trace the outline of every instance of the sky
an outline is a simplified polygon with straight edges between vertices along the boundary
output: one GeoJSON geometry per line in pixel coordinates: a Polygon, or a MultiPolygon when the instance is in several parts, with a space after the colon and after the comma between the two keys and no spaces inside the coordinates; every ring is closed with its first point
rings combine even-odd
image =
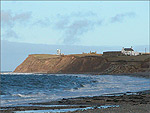
{"type": "Polygon", "coordinates": [[[1,65],[1,71],[12,71],[27,58],[29,54],[56,54],[56,49],[60,49],[65,54],[78,54],[84,52],[95,51],[102,54],[102,52],[111,50],[120,50],[124,47],[133,47],[135,51],[144,52],[145,48],[149,49],[149,1],[85,1],[26,1],[1,1],[1,65]]]}
{"type": "Polygon", "coordinates": [[[139,45],[149,45],[149,2],[147,1],[102,1],[55,1],[57,2],[51,1],[23,1],[19,2],[15,1],[1,1],[1,19],[2,25],[1,40],[4,40],[12,42],[17,42],[37,44],[65,45],[72,45],[95,46],[122,46],[127,47],[139,45]]]}

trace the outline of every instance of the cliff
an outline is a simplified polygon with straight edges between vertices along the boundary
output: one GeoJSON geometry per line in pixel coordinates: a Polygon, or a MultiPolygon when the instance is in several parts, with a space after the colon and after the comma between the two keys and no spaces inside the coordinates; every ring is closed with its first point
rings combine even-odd
{"type": "Polygon", "coordinates": [[[34,55],[30,55],[25,59],[23,63],[18,66],[14,71],[14,72],[21,73],[90,73],[109,74],[117,74],[128,73],[143,72],[150,71],[150,57],[149,55],[145,56],[122,56],[110,57],[106,57],[99,55],[85,55],[81,54],[77,55],[63,55],[63,56],[44,54],[36,54],[34,55]]]}

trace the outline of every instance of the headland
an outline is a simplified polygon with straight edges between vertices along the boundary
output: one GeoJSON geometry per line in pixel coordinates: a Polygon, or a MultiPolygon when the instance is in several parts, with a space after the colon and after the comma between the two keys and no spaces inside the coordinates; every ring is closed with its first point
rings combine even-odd
{"type": "Polygon", "coordinates": [[[149,75],[150,69],[150,55],[127,56],[105,56],[101,54],[81,54],[61,55],[41,54],[31,54],[33,55],[29,55],[14,71],[16,73],[52,73],[71,74],[100,74],[112,74],[110,75],[116,74],[120,75],[122,74],[126,74],[130,75],[130,74],[139,76],[138,75],[146,76],[149,75]]]}

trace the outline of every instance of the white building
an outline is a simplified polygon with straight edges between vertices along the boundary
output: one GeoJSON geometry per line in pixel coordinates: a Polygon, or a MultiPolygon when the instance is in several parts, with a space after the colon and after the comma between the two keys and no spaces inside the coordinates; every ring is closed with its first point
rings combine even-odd
{"type": "Polygon", "coordinates": [[[61,55],[61,50],[59,49],[57,49],[57,55],[61,55]]]}
{"type": "Polygon", "coordinates": [[[125,48],[123,47],[121,51],[122,53],[122,54],[130,56],[136,56],[141,54],[139,52],[135,52],[132,47],[131,45],[131,48],[125,48]]]}

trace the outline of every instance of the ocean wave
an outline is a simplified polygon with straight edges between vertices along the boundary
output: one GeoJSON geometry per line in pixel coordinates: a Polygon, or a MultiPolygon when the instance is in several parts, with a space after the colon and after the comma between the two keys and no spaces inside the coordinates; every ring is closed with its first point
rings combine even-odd
{"type": "Polygon", "coordinates": [[[0,91],[0,95],[6,95],[6,93],[2,91],[0,91]]]}
{"type": "Polygon", "coordinates": [[[31,95],[27,95],[19,94],[12,94],[12,96],[25,97],[31,97],[31,95]]]}
{"type": "Polygon", "coordinates": [[[40,75],[53,76],[64,76],[77,77],[83,78],[87,77],[91,77],[92,78],[96,76],[92,75],[88,74],[89,75],[85,74],[55,74],[41,73],[22,73],[8,72],[1,72],[0,74],[3,75],[40,75]]]}
{"type": "Polygon", "coordinates": [[[0,74],[3,75],[34,75],[36,73],[20,73],[8,72],[3,72],[1,73],[0,74]]]}
{"type": "Polygon", "coordinates": [[[24,97],[31,97],[29,98],[34,97],[46,96],[46,94],[41,93],[37,93],[35,94],[12,94],[11,96],[24,97]]]}
{"type": "Polygon", "coordinates": [[[2,88],[1,86],[4,95],[0,95],[2,96],[2,105],[13,105],[25,103],[41,102],[45,102],[58,99],[85,96],[96,96],[104,94],[115,93],[117,93],[125,91],[136,91],[149,89],[149,79],[120,76],[112,76],[108,75],[108,76],[104,75],[98,76],[93,76],[81,74],[77,75],[78,74],[45,74],[25,73],[4,73],[5,75],[10,74],[7,76],[3,76],[2,74],[1,78],[2,82],[1,81],[2,88]],[[42,76],[35,76],[37,75],[44,75],[42,76]],[[19,76],[13,76],[17,74],[19,76]]]}

